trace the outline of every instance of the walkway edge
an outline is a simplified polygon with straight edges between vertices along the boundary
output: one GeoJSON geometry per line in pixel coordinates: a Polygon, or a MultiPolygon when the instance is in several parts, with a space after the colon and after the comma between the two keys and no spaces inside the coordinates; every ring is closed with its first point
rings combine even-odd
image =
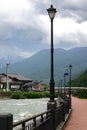
{"type": "Polygon", "coordinates": [[[56,130],[63,130],[65,126],[71,115],[72,109],[70,109],[69,113],[66,115],[65,120],[65,121],[60,124],[56,130]]]}

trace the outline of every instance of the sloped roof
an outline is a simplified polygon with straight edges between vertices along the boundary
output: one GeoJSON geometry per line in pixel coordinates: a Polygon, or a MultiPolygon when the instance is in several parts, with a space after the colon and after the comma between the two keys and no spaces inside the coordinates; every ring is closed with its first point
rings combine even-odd
{"type": "MultiPolygon", "coordinates": [[[[10,74],[9,72],[8,77],[13,79],[14,78],[20,81],[32,81],[32,79],[30,79],[19,74],[11,73],[10,74]]],[[[6,77],[6,74],[2,74],[5,75],[6,77]]]]}
{"type": "Polygon", "coordinates": [[[33,86],[31,85],[35,86],[39,84],[39,83],[43,81],[39,81],[37,80],[32,82],[30,82],[32,83],[28,82],[23,85],[23,87],[28,86],[33,86]]]}

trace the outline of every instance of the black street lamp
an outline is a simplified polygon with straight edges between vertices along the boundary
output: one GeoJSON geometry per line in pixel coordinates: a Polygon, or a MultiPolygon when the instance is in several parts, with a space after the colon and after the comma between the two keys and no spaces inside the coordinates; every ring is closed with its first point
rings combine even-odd
{"type": "Polygon", "coordinates": [[[69,80],[69,96],[71,99],[71,73],[72,65],[70,63],[69,68],[70,73],[69,80]]]}
{"type": "Polygon", "coordinates": [[[64,80],[61,80],[61,94],[62,92],[62,81],[64,80]]]}
{"type": "Polygon", "coordinates": [[[65,90],[66,80],[66,76],[70,75],[68,73],[68,69],[66,73],[64,73],[64,94],[66,94],[65,90]]]}
{"type": "Polygon", "coordinates": [[[64,95],[65,93],[65,88],[66,80],[66,76],[64,72],[64,95]]]}
{"type": "Polygon", "coordinates": [[[54,83],[55,85],[54,80],[54,58],[53,51],[54,53],[53,42],[53,20],[57,11],[56,11],[55,7],[54,9],[52,4],[51,7],[47,9],[47,11],[49,15],[51,22],[51,71],[50,84],[50,101],[54,101],[55,96],[54,93],[55,95],[54,87],[54,83]]]}

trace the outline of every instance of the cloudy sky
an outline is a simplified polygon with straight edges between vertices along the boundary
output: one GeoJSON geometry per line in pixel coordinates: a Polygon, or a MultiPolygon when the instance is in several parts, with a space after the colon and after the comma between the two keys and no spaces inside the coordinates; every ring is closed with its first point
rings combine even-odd
{"type": "Polygon", "coordinates": [[[54,21],[54,47],[57,48],[69,49],[71,48],[78,47],[87,46],[87,0],[0,0],[0,58],[12,56],[18,57],[16,56],[21,56],[26,58],[30,56],[34,53],[38,51],[43,49],[50,48],[50,20],[47,12],[46,9],[50,7],[51,3],[57,10],[57,12],[54,21]]]}

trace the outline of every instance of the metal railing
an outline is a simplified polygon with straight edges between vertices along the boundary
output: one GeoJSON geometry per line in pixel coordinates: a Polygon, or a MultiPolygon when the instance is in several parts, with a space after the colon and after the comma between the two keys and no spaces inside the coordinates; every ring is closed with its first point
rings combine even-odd
{"type": "Polygon", "coordinates": [[[52,117],[52,110],[48,110],[48,111],[42,113],[34,116],[30,118],[27,118],[23,120],[17,122],[13,124],[13,130],[14,130],[14,128],[17,130],[38,130],[36,129],[41,130],[46,130],[44,129],[50,130],[50,126],[49,128],[47,127],[51,125],[49,125],[52,117]]]}
{"type": "Polygon", "coordinates": [[[56,106],[56,110],[52,111],[54,110],[49,110],[40,114],[34,116],[30,118],[27,118],[17,122],[13,123],[13,115],[11,114],[4,115],[0,115],[0,130],[53,130],[52,127],[53,129],[52,124],[53,126],[53,120],[55,120],[55,128],[57,129],[59,125],[60,125],[62,121],[65,121],[66,114],[70,113],[69,112],[70,106],[69,108],[70,104],[70,99],[66,97],[66,101],[65,99],[64,102],[62,102],[57,108],[56,106]]]}

